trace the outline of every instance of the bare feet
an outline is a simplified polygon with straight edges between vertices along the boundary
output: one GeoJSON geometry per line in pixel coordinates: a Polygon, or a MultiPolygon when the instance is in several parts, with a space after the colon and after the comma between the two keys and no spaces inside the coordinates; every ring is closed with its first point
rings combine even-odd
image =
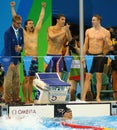
{"type": "Polygon", "coordinates": [[[100,100],[101,102],[100,98],[96,98],[96,100],[99,104],[100,100]]]}
{"type": "Polygon", "coordinates": [[[29,103],[34,103],[34,100],[29,100],[29,103]]]}
{"type": "Polygon", "coordinates": [[[29,104],[29,100],[28,99],[24,99],[24,104],[27,104],[25,105],[29,104]]]}
{"type": "Polygon", "coordinates": [[[34,100],[31,99],[31,100],[27,98],[25,99],[24,100],[24,104],[26,105],[34,103],[34,100]]]}
{"type": "Polygon", "coordinates": [[[86,101],[86,99],[85,98],[81,98],[81,101],[86,101]]]}

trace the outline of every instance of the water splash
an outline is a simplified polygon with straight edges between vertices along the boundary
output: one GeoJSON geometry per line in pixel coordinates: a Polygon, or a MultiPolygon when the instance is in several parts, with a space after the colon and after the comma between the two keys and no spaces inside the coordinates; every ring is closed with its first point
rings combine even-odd
{"type": "MultiPolygon", "coordinates": [[[[73,130],[73,128],[71,128],[65,127],[61,125],[61,119],[57,118],[59,119],[51,118],[40,118],[37,116],[31,116],[33,115],[22,118],[11,118],[7,116],[0,117],[0,130],[73,130]]],[[[115,128],[116,130],[117,126],[117,116],[106,116],[104,117],[76,117],[72,119],[74,120],[70,120],[69,123],[73,123],[82,125],[86,125],[102,127],[111,128],[115,128]]],[[[74,130],[76,130],[75,128],[74,130]]]]}

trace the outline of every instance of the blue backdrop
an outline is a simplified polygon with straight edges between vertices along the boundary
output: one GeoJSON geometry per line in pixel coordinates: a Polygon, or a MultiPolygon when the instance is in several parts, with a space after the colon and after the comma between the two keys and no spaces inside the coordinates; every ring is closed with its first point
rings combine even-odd
{"type": "MultiPolygon", "coordinates": [[[[99,14],[101,15],[103,19],[102,20],[102,25],[106,27],[111,26],[117,26],[117,19],[116,15],[117,9],[117,0],[83,0],[84,2],[84,21],[85,25],[90,26],[91,26],[91,18],[93,14],[99,14]]],[[[78,24],[79,22],[79,0],[53,0],[52,11],[53,9],[53,16],[56,16],[56,14],[61,13],[65,14],[65,15],[70,22],[78,24]]]]}

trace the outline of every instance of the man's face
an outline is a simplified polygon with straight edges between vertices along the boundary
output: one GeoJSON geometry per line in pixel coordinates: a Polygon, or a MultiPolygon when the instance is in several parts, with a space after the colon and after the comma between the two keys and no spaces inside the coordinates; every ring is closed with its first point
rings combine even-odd
{"type": "Polygon", "coordinates": [[[15,20],[13,23],[14,28],[17,29],[21,27],[22,21],[23,20],[15,20]]]}
{"type": "Polygon", "coordinates": [[[65,112],[63,118],[65,119],[69,119],[67,120],[72,119],[72,111],[67,111],[69,112],[65,112]]]}
{"type": "Polygon", "coordinates": [[[60,17],[60,19],[57,19],[57,22],[62,28],[65,24],[66,18],[64,17],[60,17]]]}
{"type": "Polygon", "coordinates": [[[30,31],[28,32],[33,32],[34,30],[34,25],[33,21],[28,21],[26,26],[26,30],[30,31]]]}
{"type": "Polygon", "coordinates": [[[100,20],[96,17],[92,17],[92,26],[95,27],[100,24],[100,20]]]}

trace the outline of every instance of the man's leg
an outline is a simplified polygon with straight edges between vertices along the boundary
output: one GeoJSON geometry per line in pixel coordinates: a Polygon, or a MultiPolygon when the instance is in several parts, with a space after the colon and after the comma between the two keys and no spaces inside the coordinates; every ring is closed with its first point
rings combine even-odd
{"type": "Polygon", "coordinates": [[[28,92],[28,98],[30,103],[33,103],[34,102],[32,98],[32,94],[33,86],[33,82],[34,76],[30,76],[29,79],[28,92]]]}
{"type": "Polygon", "coordinates": [[[29,103],[29,101],[27,97],[28,88],[29,84],[29,77],[24,77],[24,79],[22,87],[24,99],[24,103],[29,103]]]}
{"type": "Polygon", "coordinates": [[[20,76],[19,70],[20,72],[19,68],[19,64],[17,64],[14,69],[13,79],[12,82],[13,94],[13,98],[14,102],[18,102],[22,100],[21,99],[19,96],[20,88],[20,79],[19,74],[20,76]]]}
{"type": "Polygon", "coordinates": [[[13,72],[9,67],[8,70],[4,80],[4,93],[5,103],[12,103],[13,102],[12,91],[12,80],[13,72]]]}
{"type": "Polygon", "coordinates": [[[29,74],[30,75],[29,78],[28,91],[28,98],[30,103],[33,103],[34,102],[32,98],[33,84],[33,80],[35,76],[35,73],[39,72],[38,71],[38,58],[37,57],[33,57],[31,62],[29,74]]]}
{"type": "Polygon", "coordinates": [[[91,80],[90,82],[92,75],[91,73],[86,73],[86,75],[83,89],[81,100],[85,101],[86,99],[86,95],[88,90],[89,90],[91,84],[91,80]]]}
{"type": "Polygon", "coordinates": [[[76,91],[77,82],[74,80],[69,80],[69,83],[72,85],[70,87],[71,99],[69,100],[74,101],[76,100],[76,95],[75,97],[76,91]]]}
{"type": "Polygon", "coordinates": [[[100,102],[100,93],[102,86],[102,73],[96,73],[96,80],[97,82],[96,86],[97,92],[96,101],[99,102],[100,102]]]}

